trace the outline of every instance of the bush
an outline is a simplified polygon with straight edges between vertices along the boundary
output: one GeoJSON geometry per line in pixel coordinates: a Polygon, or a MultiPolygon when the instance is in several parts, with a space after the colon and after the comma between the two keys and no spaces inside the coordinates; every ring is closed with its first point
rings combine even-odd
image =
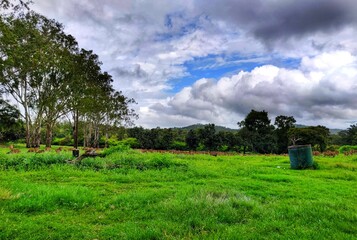
{"type": "Polygon", "coordinates": [[[336,145],[331,145],[327,146],[328,147],[324,150],[327,151],[339,151],[340,146],[336,145]]]}
{"type": "Polygon", "coordinates": [[[137,139],[135,138],[128,138],[124,139],[120,141],[119,140],[119,144],[121,144],[129,146],[131,148],[140,148],[140,145],[137,139]]]}
{"type": "Polygon", "coordinates": [[[130,150],[130,146],[122,144],[119,144],[119,145],[108,148],[104,150],[103,149],[102,155],[105,156],[110,155],[114,153],[123,152],[130,150]]]}
{"type": "Polygon", "coordinates": [[[23,153],[25,154],[11,155],[0,154],[0,169],[6,170],[4,169],[26,170],[39,169],[50,165],[63,164],[68,160],[72,158],[70,153],[64,153],[60,154],[54,153],[49,153],[33,154],[23,153]]]}
{"type": "Polygon", "coordinates": [[[53,145],[68,146],[73,146],[74,142],[71,136],[67,136],[63,138],[54,138],[52,142],[53,145]]]}
{"type": "Polygon", "coordinates": [[[229,147],[227,145],[223,145],[218,147],[218,151],[225,152],[229,150],[229,147]]]}
{"type": "Polygon", "coordinates": [[[342,154],[346,152],[348,152],[352,150],[357,150],[357,146],[348,145],[344,145],[339,148],[339,152],[342,154]]]}
{"type": "Polygon", "coordinates": [[[171,145],[171,149],[179,150],[184,151],[184,150],[188,150],[187,144],[184,142],[178,141],[174,141],[171,145]]]}

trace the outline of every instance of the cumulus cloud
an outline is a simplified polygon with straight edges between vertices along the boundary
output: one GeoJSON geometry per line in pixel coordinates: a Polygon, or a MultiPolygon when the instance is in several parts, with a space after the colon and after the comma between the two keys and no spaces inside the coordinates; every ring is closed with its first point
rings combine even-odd
{"type": "Polygon", "coordinates": [[[221,1],[215,0],[209,4],[203,0],[196,1],[198,8],[201,9],[207,14],[229,22],[245,29],[264,41],[269,42],[277,40],[285,40],[292,37],[300,37],[317,32],[329,32],[351,25],[355,25],[357,19],[355,13],[357,9],[354,0],[302,0],[298,1],[290,0],[242,0],[238,1],[232,0],[221,1]]]}
{"type": "Polygon", "coordinates": [[[205,123],[210,122],[233,126],[252,109],[264,109],[275,115],[293,115],[302,121],[306,122],[336,125],[334,118],[350,121],[356,117],[356,108],[352,105],[357,99],[355,93],[357,42],[355,38],[357,31],[357,8],[354,0],[219,0],[150,1],[144,0],[108,0],[78,1],[35,0],[34,9],[63,23],[67,32],[75,36],[81,47],[94,50],[103,62],[103,69],[109,72],[115,79],[114,85],[125,94],[136,99],[138,103],[137,108],[140,118],[137,123],[146,127],[184,125],[198,122],[205,123]],[[197,64],[194,70],[207,71],[223,69],[229,65],[231,73],[222,74],[218,79],[199,78],[192,80],[193,74],[186,65],[199,59],[213,58],[205,65],[197,64]],[[299,66],[290,67],[273,63],[275,58],[282,62],[290,57],[300,62],[299,66]],[[240,66],[245,63],[266,64],[249,71],[240,71],[240,66]],[[178,93],[174,92],[176,82],[184,82],[183,87],[178,93]]]}
{"type": "Polygon", "coordinates": [[[357,97],[357,58],[348,52],[338,51],[320,55],[313,58],[304,57],[298,69],[287,69],[269,65],[258,67],[250,72],[242,72],[231,77],[224,77],[215,82],[210,79],[200,79],[190,87],[185,88],[170,99],[167,104],[168,108],[177,114],[193,118],[199,121],[208,119],[213,122],[221,123],[227,120],[227,114],[235,116],[237,123],[239,117],[245,116],[251,109],[266,110],[274,116],[281,115],[293,115],[302,122],[314,122],[323,124],[324,121],[333,121],[333,119],[348,120],[352,115],[357,116],[357,108],[355,104],[357,97]]]}

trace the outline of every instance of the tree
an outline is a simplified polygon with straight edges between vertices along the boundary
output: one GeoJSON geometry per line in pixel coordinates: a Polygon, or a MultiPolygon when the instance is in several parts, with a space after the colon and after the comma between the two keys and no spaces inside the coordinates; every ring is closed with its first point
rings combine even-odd
{"type": "Polygon", "coordinates": [[[329,129],[324,126],[323,126],[317,125],[319,126],[313,126],[301,128],[293,128],[289,129],[288,133],[289,139],[293,139],[297,140],[295,144],[311,144],[312,146],[317,145],[319,146],[319,149],[322,153],[326,149],[329,139],[330,134],[329,129]]]}
{"type": "Polygon", "coordinates": [[[246,117],[243,121],[242,121],[237,124],[243,128],[239,131],[243,131],[241,135],[245,147],[251,146],[253,151],[260,153],[270,153],[274,151],[276,147],[275,143],[276,141],[273,134],[274,127],[269,123],[271,122],[266,111],[258,111],[252,110],[246,117]]]}
{"type": "Polygon", "coordinates": [[[66,67],[68,53],[71,49],[77,47],[74,39],[69,35],[64,34],[61,24],[36,13],[30,11],[26,13],[21,13],[17,15],[3,16],[0,27],[0,40],[1,68],[0,83],[4,88],[21,106],[23,110],[21,112],[25,121],[26,131],[26,143],[27,147],[37,147],[40,143],[40,132],[44,121],[49,125],[53,127],[54,123],[62,112],[63,105],[61,100],[65,99],[59,95],[63,93],[58,89],[67,87],[65,79],[68,71],[66,67]]]}
{"type": "Polygon", "coordinates": [[[18,109],[10,104],[9,103],[9,102],[4,100],[0,98],[0,141],[6,141],[18,139],[22,134],[22,123],[20,120],[20,113],[18,109]]]}
{"type": "Polygon", "coordinates": [[[277,152],[280,153],[286,153],[288,148],[289,143],[289,139],[288,134],[289,129],[294,128],[295,126],[296,121],[293,116],[287,116],[279,115],[281,116],[277,116],[274,123],[277,127],[275,131],[277,142],[277,152]]]}
{"type": "Polygon", "coordinates": [[[192,129],[190,129],[187,134],[186,137],[186,143],[189,149],[192,150],[196,150],[199,145],[199,138],[196,130],[192,129]]]}
{"type": "Polygon", "coordinates": [[[349,145],[357,145],[357,126],[355,123],[354,125],[350,125],[350,126],[347,130],[347,139],[346,139],[349,145]]]}
{"type": "Polygon", "coordinates": [[[200,141],[201,142],[202,142],[207,150],[217,150],[218,144],[216,136],[215,124],[206,124],[203,129],[199,129],[198,134],[200,141]]]}
{"type": "Polygon", "coordinates": [[[106,132],[108,128],[101,128],[102,125],[124,123],[130,123],[132,118],[137,116],[133,109],[129,109],[129,104],[135,103],[134,99],[128,99],[119,91],[114,90],[112,85],[113,79],[109,74],[101,71],[101,63],[97,55],[92,52],[83,49],[79,52],[77,43],[73,37],[64,33],[63,26],[55,20],[51,20],[28,9],[28,3],[20,0],[15,3],[5,0],[1,0],[0,9],[13,9],[7,14],[0,13],[0,86],[17,101],[21,108],[20,112],[25,122],[26,136],[26,147],[38,147],[40,143],[42,126],[46,125],[46,146],[51,146],[53,128],[57,120],[71,111],[74,122],[74,128],[73,132],[75,147],[78,148],[78,125],[80,117],[91,127],[92,133],[87,135],[93,138],[93,146],[98,146],[100,128],[106,132]],[[18,9],[27,9],[23,11],[18,9]]]}

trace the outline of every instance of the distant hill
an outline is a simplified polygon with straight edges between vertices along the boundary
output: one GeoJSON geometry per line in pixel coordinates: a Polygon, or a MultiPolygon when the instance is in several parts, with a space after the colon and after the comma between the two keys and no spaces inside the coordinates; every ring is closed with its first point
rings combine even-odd
{"type": "MultiPolygon", "coordinates": [[[[342,129],[329,129],[331,134],[337,134],[342,131],[344,130],[342,129]]],[[[297,128],[301,128],[308,127],[307,125],[295,124],[296,129],[297,128]]]]}
{"type": "MultiPolygon", "coordinates": [[[[175,129],[187,130],[187,131],[191,130],[204,128],[205,124],[195,124],[184,127],[178,127],[175,129]]],[[[233,129],[222,126],[217,126],[217,125],[215,126],[216,132],[226,131],[229,132],[236,132],[239,130],[237,129],[233,129]]],[[[331,134],[336,134],[344,130],[342,129],[329,129],[331,134]]],[[[307,125],[297,124],[296,123],[295,127],[300,128],[308,127],[307,125]]]]}
{"type": "MultiPolygon", "coordinates": [[[[178,129],[187,130],[187,131],[191,130],[200,129],[204,128],[205,124],[193,124],[195,125],[190,125],[185,127],[177,128],[178,129]]],[[[219,126],[215,125],[215,128],[216,132],[226,131],[229,132],[236,132],[239,130],[237,129],[233,129],[222,126],[219,126]]]]}

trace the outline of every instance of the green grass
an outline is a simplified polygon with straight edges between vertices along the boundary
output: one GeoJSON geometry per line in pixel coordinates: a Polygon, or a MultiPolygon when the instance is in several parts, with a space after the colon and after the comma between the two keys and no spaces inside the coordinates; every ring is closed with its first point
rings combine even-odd
{"type": "Polygon", "coordinates": [[[122,151],[109,151],[105,158],[88,158],[76,165],[70,165],[65,162],[71,158],[71,153],[17,154],[0,154],[0,239],[355,239],[357,232],[357,156],[313,157],[320,167],[316,170],[291,170],[288,157],[284,156],[238,156],[181,155],[146,153],[122,149],[122,151]]]}

